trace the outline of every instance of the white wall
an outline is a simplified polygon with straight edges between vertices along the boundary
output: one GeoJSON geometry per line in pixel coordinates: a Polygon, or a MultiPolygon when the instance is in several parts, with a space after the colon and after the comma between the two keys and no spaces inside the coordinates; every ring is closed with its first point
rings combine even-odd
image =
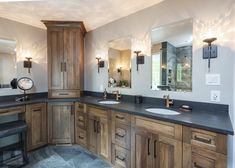
{"type": "MultiPolygon", "coordinates": [[[[172,98],[177,99],[205,102],[210,102],[210,90],[221,90],[221,104],[230,104],[230,115],[232,120],[234,120],[233,103],[235,103],[233,97],[234,83],[233,78],[235,69],[233,60],[235,47],[233,44],[234,42],[235,32],[234,19],[232,13],[234,0],[211,0],[207,1],[201,0],[167,0],[159,4],[118,20],[92,31],[88,32],[85,41],[85,90],[92,91],[101,91],[108,86],[108,77],[107,66],[101,70],[100,74],[97,73],[96,56],[102,56],[107,62],[107,55],[108,51],[107,42],[116,39],[129,36],[133,37],[133,45],[132,49],[140,49],[145,50],[144,48],[146,45],[146,50],[145,54],[150,55],[150,32],[152,28],[189,18],[193,18],[194,22],[193,29],[193,91],[190,93],[183,93],[169,92],[172,98]],[[215,35],[218,39],[216,43],[218,46],[218,58],[211,61],[211,73],[219,73],[221,76],[221,86],[205,86],[205,74],[208,73],[207,66],[207,61],[202,59],[202,49],[203,43],[202,41],[209,32],[215,35]],[[141,47],[135,47],[139,45],[141,47]]],[[[123,94],[131,94],[129,95],[141,94],[145,96],[156,97],[161,97],[167,92],[163,91],[153,91],[150,89],[151,81],[151,57],[147,55],[145,64],[139,66],[139,72],[136,71],[136,61],[133,53],[132,60],[132,89],[120,89],[123,94]]],[[[229,167],[232,168],[233,148],[232,138],[230,136],[229,141],[229,167]]],[[[108,91],[112,91],[110,88],[108,91]]]]}
{"type": "MultiPolygon", "coordinates": [[[[34,80],[35,86],[31,92],[47,92],[47,53],[46,30],[41,29],[20,23],[2,18],[0,18],[0,38],[15,40],[17,41],[17,72],[16,76],[19,80],[19,78],[25,76],[32,78],[34,80]],[[29,75],[27,69],[23,68],[23,62],[25,59],[25,57],[32,57],[33,66],[29,75]]],[[[17,89],[18,90],[6,89],[0,89],[0,96],[8,95],[17,94],[21,93],[21,91],[17,89]]]]}

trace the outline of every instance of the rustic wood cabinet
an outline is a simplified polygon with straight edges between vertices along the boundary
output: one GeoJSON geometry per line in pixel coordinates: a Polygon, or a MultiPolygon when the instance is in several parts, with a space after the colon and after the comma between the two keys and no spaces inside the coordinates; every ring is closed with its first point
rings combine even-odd
{"type": "Polygon", "coordinates": [[[222,134],[212,132],[199,129],[192,128],[184,126],[183,129],[183,168],[189,168],[187,167],[198,168],[226,168],[227,166],[227,136],[222,134]]]}
{"type": "Polygon", "coordinates": [[[108,161],[111,161],[111,136],[110,117],[107,110],[100,108],[92,106],[88,106],[87,108],[88,114],[88,146],[89,150],[95,153],[101,157],[102,158],[108,161]]]}
{"type": "Polygon", "coordinates": [[[84,51],[84,36],[86,31],[84,26],[82,22],[75,22],[53,21],[43,21],[47,27],[48,59],[48,86],[49,98],[73,98],[80,97],[80,92],[83,91],[83,87],[84,51]]]}
{"type": "Polygon", "coordinates": [[[131,141],[132,147],[131,152],[132,162],[131,164],[132,168],[140,168],[144,167],[151,168],[182,168],[182,126],[175,124],[149,119],[143,117],[133,116],[132,119],[132,143],[131,141]]]}
{"type": "Polygon", "coordinates": [[[72,102],[59,102],[55,103],[49,103],[48,106],[48,114],[49,134],[49,143],[54,144],[69,144],[74,143],[74,110],[74,103],[72,102]]]}
{"type": "Polygon", "coordinates": [[[28,128],[28,144],[27,146],[28,150],[32,150],[43,146],[47,144],[47,108],[46,103],[37,103],[39,104],[34,104],[26,105],[26,120],[28,128]]]}

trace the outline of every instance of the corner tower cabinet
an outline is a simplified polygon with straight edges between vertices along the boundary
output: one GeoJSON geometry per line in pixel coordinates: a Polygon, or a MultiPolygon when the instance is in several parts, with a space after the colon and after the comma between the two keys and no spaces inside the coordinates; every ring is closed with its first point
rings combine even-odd
{"type": "Polygon", "coordinates": [[[80,97],[80,94],[83,89],[83,81],[84,47],[84,36],[86,32],[83,22],[77,22],[55,21],[41,21],[46,25],[47,29],[47,37],[48,59],[48,80],[49,98],[75,98],[80,97]]]}

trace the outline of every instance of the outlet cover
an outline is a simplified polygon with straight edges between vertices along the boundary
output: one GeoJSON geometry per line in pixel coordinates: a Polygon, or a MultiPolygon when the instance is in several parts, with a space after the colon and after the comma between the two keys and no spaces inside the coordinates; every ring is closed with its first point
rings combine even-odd
{"type": "Polygon", "coordinates": [[[212,102],[220,102],[220,91],[218,90],[211,90],[211,98],[210,98],[212,102]]]}
{"type": "Polygon", "coordinates": [[[215,85],[213,86],[218,85],[216,86],[221,85],[221,83],[220,74],[206,74],[206,85],[215,85]]]}

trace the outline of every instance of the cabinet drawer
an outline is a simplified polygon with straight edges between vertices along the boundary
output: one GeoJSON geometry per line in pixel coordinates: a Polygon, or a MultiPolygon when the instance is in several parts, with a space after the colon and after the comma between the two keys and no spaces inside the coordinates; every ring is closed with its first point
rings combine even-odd
{"type": "Polygon", "coordinates": [[[49,98],[76,98],[80,97],[80,91],[78,90],[49,90],[49,98]]]}
{"type": "Polygon", "coordinates": [[[213,151],[208,150],[206,149],[202,149],[197,147],[193,147],[192,145],[191,152],[191,167],[196,168],[226,168],[227,163],[227,159],[226,155],[220,154],[213,151]]]}
{"type": "Polygon", "coordinates": [[[113,143],[112,148],[112,163],[115,167],[116,168],[130,168],[130,151],[118,146],[119,145],[114,145],[113,143]]]}
{"type": "Polygon", "coordinates": [[[13,114],[24,113],[25,111],[25,106],[17,106],[13,107],[0,109],[0,116],[9,115],[13,114]]]}
{"type": "Polygon", "coordinates": [[[183,138],[184,142],[190,144],[194,146],[201,147],[201,148],[210,150],[218,152],[226,155],[227,153],[227,136],[221,134],[203,130],[183,126],[183,138]]]}
{"type": "Polygon", "coordinates": [[[113,124],[112,122],[112,142],[115,143],[115,144],[127,149],[130,149],[131,134],[131,130],[130,126],[122,124],[118,122],[114,122],[113,124]]]}
{"type": "Polygon", "coordinates": [[[76,118],[75,123],[76,121],[76,127],[79,127],[83,129],[86,129],[87,125],[87,115],[85,113],[81,112],[76,112],[76,118]]]}
{"type": "Polygon", "coordinates": [[[76,142],[80,145],[84,147],[88,146],[87,145],[87,132],[85,130],[78,128],[76,134],[76,142]]]}
{"type": "Polygon", "coordinates": [[[157,120],[150,119],[143,117],[135,116],[134,119],[134,126],[141,128],[147,129],[148,130],[156,134],[161,134],[168,137],[179,140],[182,140],[182,126],[177,124],[166,122],[161,121],[157,120]]]}
{"type": "Polygon", "coordinates": [[[89,115],[91,115],[103,118],[107,118],[108,117],[108,113],[107,109],[100,108],[92,106],[88,106],[87,109],[89,115]]]}
{"type": "Polygon", "coordinates": [[[86,105],[81,103],[76,102],[75,105],[75,109],[76,111],[86,113],[86,105]]]}
{"type": "Polygon", "coordinates": [[[130,114],[124,113],[113,111],[112,114],[112,119],[113,121],[123,123],[123,124],[130,125],[131,118],[130,114]]]}

